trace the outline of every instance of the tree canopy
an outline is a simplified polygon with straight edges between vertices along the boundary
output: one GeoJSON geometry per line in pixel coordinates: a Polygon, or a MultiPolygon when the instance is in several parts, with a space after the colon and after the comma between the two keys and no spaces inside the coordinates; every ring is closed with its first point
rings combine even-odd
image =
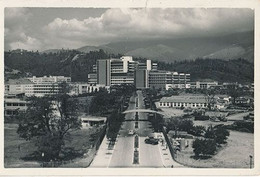
{"type": "Polygon", "coordinates": [[[54,96],[36,97],[32,97],[28,99],[29,103],[28,107],[25,113],[19,114],[19,126],[17,132],[19,136],[29,141],[35,141],[38,148],[38,154],[44,154],[44,160],[58,159],[65,143],[65,138],[69,136],[69,132],[76,129],[80,129],[81,125],[81,121],[79,120],[77,111],[78,107],[77,102],[69,97],[67,94],[63,93],[54,96]]]}

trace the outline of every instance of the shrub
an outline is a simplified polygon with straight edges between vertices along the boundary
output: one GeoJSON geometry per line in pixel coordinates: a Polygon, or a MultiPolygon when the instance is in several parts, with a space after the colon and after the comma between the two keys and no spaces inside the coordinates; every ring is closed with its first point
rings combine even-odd
{"type": "Polygon", "coordinates": [[[206,131],[204,126],[193,126],[193,128],[188,131],[188,133],[193,135],[196,136],[202,136],[202,134],[206,131]]]}
{"type": "Polygon", "coordinates": [[[209,120],[210,117],[209,116],[201,115],[196,115],[195,118],[195,120],[200,120],[204,121],[205,120],[209,120]]]}
{"type": "Polygon", "coordinates": [[[251,133],[250,130],[249,130],[246,128],[242,128],[238,130],[241,132],[251,133]]]}

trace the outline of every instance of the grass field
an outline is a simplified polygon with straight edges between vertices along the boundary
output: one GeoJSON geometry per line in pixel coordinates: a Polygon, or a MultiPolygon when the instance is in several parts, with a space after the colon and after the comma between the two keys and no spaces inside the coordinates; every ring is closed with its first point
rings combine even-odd
{"type": "MultiPolygon", "coordinates": [[[[31,167],[40,167],[41,163],[41,162],[27,160],[23,160],[24,157],[28,156],[34,152],[37,148],[35,147],[34,142],[30,142],[23,140],[25,139],[20,138],[16,132],[18,125],[16,124],[5,124],[4,135],[4,164],[6,168],[12,168],[12,167],[16,168],[22,167],[20,168],[31,167]]],[[[66,147],[76,148],[74,149],[80,151],[83,153],[88,151],[91,147],[95,140],[91,141],[90,140],[90,134],[92,134],[99,130],[96,129],[98,128],[93,128],[89,129],[84,129],[75,131],[71,133],[71,139],[66,141],[66,147]]],[[[80,160],[80,158],[76,158],[72,163],[76,163],[77,160],[80,160]]],[[[80,164],[78,165],[82,165],[84,164],[80,164]]]]}
{"type": "Polygon", "coordinates": [[[249,133],[245,133],[234,131],[230,131],[230,135],[227,141],[227,144],[223,146],[217,154],[210,159],[200,160],[196,160],[192,158],[194,154],[191,147],[177,154],[177,161],[181,163],[182,164],[193,167],[217,168],[249,168],[250,166],[250,160],[249,155],[253,155],[254,157],[254,134],[249,133]]]}
{"type": "Polygon", "coordinates": [[[165,117],[166,118],[176,117],[184,115],[184,114],[183,110],[179,109],[169,108],[161,108],[162,112],[162,113],[165,117]]]}

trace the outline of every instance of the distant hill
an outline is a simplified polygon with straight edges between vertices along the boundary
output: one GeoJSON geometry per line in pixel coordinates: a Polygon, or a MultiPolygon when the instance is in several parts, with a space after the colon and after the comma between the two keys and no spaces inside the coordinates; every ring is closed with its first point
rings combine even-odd
{"type": "Polygon", "coordinates": [[[248,32],[238,33],[223,36],[215,37],[191,38],[169,39],[163,39],[140,41],[126,41],[110,43],[105,45],[97,46],[87,46],[77,49],[82,52],[88,52],[91,50],[97,50],[102,49],[106,52],[116,54],[131,55],[135,57],[140,57],[147,58],[160,61],[171,62],[178,61],[182,61],[186,59],[207,58],[214,58],[227,60],[232,59],[243,58],[253,63],[254,57],[254,34],[253,30],[248,32]]]}
{"type": "MultiPolygon", "coordinates": [[[[23,53],[13,52],[4,52],[4,62],[6,69],[5,76],[7,80],[11,74],[7,74],[14,69],[18,70],[22,73],[30,73],[31,75],[38,76],[58,75],[69,76],[72,78],[72,81],[87,81],[88,73],[92,71],[92,65],[95,64],[97,59],[102,59],[110,57],[102,50],[98,51],[92,51],[88,53],[82,53],[78,51],[74,50],[62,50],[57,53],[42,53],[27,51],[23,51],[23,53]]],[[[24,75],[20,75],[21,78],[24,75]]]]}

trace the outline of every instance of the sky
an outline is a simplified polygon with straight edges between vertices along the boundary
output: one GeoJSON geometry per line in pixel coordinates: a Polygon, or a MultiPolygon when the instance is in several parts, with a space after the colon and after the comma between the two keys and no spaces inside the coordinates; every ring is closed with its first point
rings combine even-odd
{"type": "Polygon", "coordinates": [[[49,49],[57,49],[66,48],[74,49],[85,46],[96,46],[112,42],[123,41],[147,40],[152,39],[169,39],[193,37],[217,36],[234,33],[254,30],[254,11],[250,9],[214,8],[215,9],[195,8],[143,8],[121,9],[115,8],[111,9],[89,8],[5,8],[5,21],[4,34],[5,50],[23,49],[28,50],[37,50],[41,51],[49,49]]]}

